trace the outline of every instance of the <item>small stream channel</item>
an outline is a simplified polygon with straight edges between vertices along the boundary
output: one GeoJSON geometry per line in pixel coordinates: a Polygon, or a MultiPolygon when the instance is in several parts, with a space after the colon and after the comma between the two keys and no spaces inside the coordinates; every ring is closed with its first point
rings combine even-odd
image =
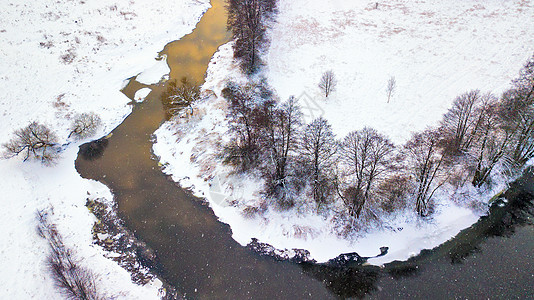
{"type": "MultiPolygon", "coordinates": [[[[170,180],[161,171],[151,152],[151,136],[166,118],[160,100],[164,85],[151,85],[152,91],[144,102],[134,105],[133,111],[102,145],[102,153],[89,159],[80,154],[76,162],[76,168],[83,177],[100,181],[111,189],[118,204],[119,214],[129,228],[156,252],[158,259],[157,273],[169,283],[186,293],[187,297],[203,299],[317,299],[359,297],[367,296],[380,298],[401,297],[487,297],[507,298],[512,295],[532,299],[534,280],[534,230],[532,224],[532,196],[534,184],[533,174],[529,173],[506,195],[511,201],[503,207],[495,207],[489,217],[485,218],[450,241],[431,251],[426,251],[406,262],[388,264],[383,268],[362,265],[358,262],[334,262],[327,264],[293,263],[263,256],[240,245],[231,238],[231,230],[227,225],[219,222],[209,207],[170,180]]],[[[213,7],[206,12],[194,31],[180,40],[167,45],[161,54],[167,54],[172,78],[187,77],[202,83],[209,62],[218,47],[230,40],[226,28],[226,13],[223,0],[212,0],[213,7]]],[[[123,92],[132,100],[135,91],[145,86],[132,79],[123,92]]]]}

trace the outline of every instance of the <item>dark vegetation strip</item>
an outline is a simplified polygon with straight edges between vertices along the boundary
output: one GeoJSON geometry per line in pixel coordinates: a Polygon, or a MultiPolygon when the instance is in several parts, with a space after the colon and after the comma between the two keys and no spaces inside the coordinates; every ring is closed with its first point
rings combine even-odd
{"type": "Polygon", "coordinates": [[[97,291],[95,283],[96,276],[91,270],[81,266],[79,262],[75,257],[75,253],[70,249],[66,247],[54,224],[50,223],[48,213],[44,211],[37,211],[38,227],[38,231],[41,237],[46,239],[50,247],[50,253],[47,259],[47,263],[51,276],[60,292],[68,299],[92,300],[103,299],[105,298],[97,291]]]}
{"type": "MultiPolygon", "coordinates": [[[[94,243],[100,246],[110,254],[107,257],[117,262],[123,268],[129,272],[133,282],[139,285],[144,285],[155,279],[158,273],[161,269],[156,253],[145,243],[141,241],[124,225],[122,220],[117,214],[116,202],[113,207],[109,207],[102,199],[91,199],[87,198],[86,206],[97,219],[92,230],[94,243]],[[100,238],[101,234],[105,237],[100,238]]],[[[183,295],[174,287],[160,278],[163,284],[159,291],[162,300],[184,299],[183,295]]]]}

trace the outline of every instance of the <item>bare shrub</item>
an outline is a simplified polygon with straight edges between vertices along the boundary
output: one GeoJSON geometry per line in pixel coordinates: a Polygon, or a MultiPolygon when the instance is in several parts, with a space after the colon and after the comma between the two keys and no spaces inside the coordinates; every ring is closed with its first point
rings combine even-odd
{"type": "Polygon", "coordinates": [[[337,81],[334,72],[331,70],[324,72],[322,76],[318,85],[323,94],[327,97],[336,89],[337,81]]]}
{"type": "Polygon", "coordinates": [[[70,64],[76,59],[77,55],[76,50],[73,48],[71,48],[67,50],[67,52],[60,56],[61,61],[66,64],[70,64]]]}
{"type": "Polygon", "coordinates": [[[377,195],[379,195],[379,206],[384,212],[389,213],[393,213],[396,211],[403,210],[407,205],[407,201],[412,185],[409,178],[405,176],[399,175],[394,175],[384,180],[379,186],[377,195]]]}
{"type": "Polygon", "coordinates": [[[200,98],[201,91],[200,87],[197,83],[190,81],[187,77],[183,77],[179,83],[175,80],[169,82],[165,91],[162,95],[162,103],[164,107],[165,112],[168,119],[177,114],[178,111],[185,107],[191,108],[191,105],[200,98]]]}
{"type": "Polygon", "coordinates": [[[101,126],[102,122],[100,117],[96,114],[92,112],[88,113],[78,114],[74,119],[71,125],[71,131],[68,137],[74,136],[76,140],[77,139],[83,139],[95,135],[97,131],[101,126]]]}
{"type": "Polygon", "coordinates": [[[387,97],[388,97],[387,103],[389,103],[392,96],[396,89],[396,80],[394,76],[391,76],[388,81],[386,88],[387,97]]]}
{"type": "Polygon", "coordinates": [[[6,157],[13,157],[23,153],[25,162],[30,159],[40,160],[43,163],[49,165],[54,163],[59,156],[57,147],[58,139],[55,133],[48,127],[37,122],[33,122],[26,127],[17,130],[13,133],[14,137],[8,142],[2,145],[4,149],[6,157]]]}
{"type": "Polygon", "coordinates": [[[99,300],[104,298],[100,296],[96,289],[95,281],[96,277],[94,273],[90,270],[80,266],[79,262],[76,259],[73,251],[67,248],[63,241],[61,236],[58,232],[55,225],[49,222],[47,213],[42,211],[37,211],[38,227],[38,231],[41,236],[46,239],[50,247],[50,253],[47,259],[48,267],[56,286],[65,297],[69,299],[92,300],[99,300]]]}

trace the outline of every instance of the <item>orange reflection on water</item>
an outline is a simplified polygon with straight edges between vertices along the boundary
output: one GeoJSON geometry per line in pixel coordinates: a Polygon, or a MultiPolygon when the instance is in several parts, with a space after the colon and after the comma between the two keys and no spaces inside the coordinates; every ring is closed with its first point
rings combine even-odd
{"type": "Polygon", "coordinates": [[[170,77],[173,79],[179,79],[185,76],[195,82],[203,83],[208,64],[216,50],[222,41],[229,41],[230,35],[227,31],[225,26],[221,26],[221,24],[226,24],[226,17],[224,1],[212,1],[212,8],[209,9],[198,24],[193,33],[184,37],[178,41],[169,43],[160,54],[167,54],[167,62],[171,68],[170,77]]]}

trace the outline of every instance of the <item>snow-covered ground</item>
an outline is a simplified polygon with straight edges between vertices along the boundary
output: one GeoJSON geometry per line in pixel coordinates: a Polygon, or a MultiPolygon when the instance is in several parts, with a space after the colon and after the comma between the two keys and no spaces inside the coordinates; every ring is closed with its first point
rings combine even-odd
{"type": "MultiPolygon", "coordinates": [[[[265,72],[269,82],[283,100],[292,95],[306,97],[316,116],[323,111],[339,138],[348,132],[370,126],[387,135],[398,145],[406,141],[412,133],[436,124],[457,95],[474,88],[498,94],[507,88],[522,66],[534,51],[534,4],[530,1],[389,1],[376,6],[375,2],[334,0],[326,1],[280,0],[277,22],[268,32],[272,43],[264,56],[266,64],[265,72]],[[333,69],[338,79],[337,91],[327,99],[321,97],[317,86],[321,73],[333,69]],[[386,84],[391,75],[396,78],[397,86],[390,103],[387,103],[386,84]]],[[[262,183],[252,178],[229,175],[230,169],[221,165],[216,155],[217,147],[228,140],[225,103],[220,94],[226,80],[244,81],[232,59],[231,43],[221,47],[210,64],[204,89],[213,91],[215,95],[197,104],[192,118],[178,118],[163,125],[158,131],[154,152],[161,157],[165,173],[172,174],[174,179],[207,199],[220,220],[231,225],[234,239],[245,246],[253,237],[280,249],[302,248],[310,251],[313,259],[325,261],[345,252],[356,252],[363,256],[377,255],[381,246],[389,246],[389,254],[369,261],[375,264],[406,258],[444,242],[478,220],[480,213],[449,199],[451,191],[444,190],[436,197],[437,208],[432,221],[420,221],[410,213],[386,220],[386,226],[374,229],[353,239],[341,239],[336,234],[329,216],[319,216],[313,213],[280,212],[269,210],[258,217],[251,218],[242,213],[246,207],[261,202],[258,190],[262,183]],[[230,205],[233,199],[238,199],[238,205],[230,205]]],[[[490,192],[464,191],[463,197],[473,197],[485,201],[505,186],[504,181],[490,192]]]]}
{"type": "MultiPolygon", "coordinates": [[[[189,33],[209,6],[209,0],[164,0],[156,2],[143,0],[130,0],[100,1],[94,0],[76,1],[68,0],[50,1],[38,0],[29,2],[8,0],[0,0],[0,88],[2,96],[0,102],[0,144],[8,141],[14,129],[25,127],[31,120],[47,124],[56,131],[62,143],[67,142],[68,130],[73,114],[95,111],[102,118],[103,124],[99,134],[108,133],[123,120],[132,109],[126,104],[131,101],[120,92],[127,78],[138,75],[147,83],[157,82],[168,70],[165,61],[155,61],[157,54],[169,42],[189,33]]],[[[0,188],[2,192],[0,218],[0,258],[1,264],[0,279],[3,283],[0,289],[0,298],[13,299],[60,299],[46,268],[45,260],[48,250],[46,242],[36,234],[36,210],[53,207],[54,214],[51,220],[56,224],[68,247],[72,247],[82,260],[81,264],[90,268],[98,275],[97,287],[109,297],[124,299],[157,299],[160,283],[154,282],[146,286],[138,286],[132,283],[129,274],[114,262],[106,258],[99,247],[92,245],[91,229],[95,220],[85,206],[86,197],[104,197],[111,201],[112,195],[103,184],[80,178],[74,167],[79,142],[68,145],[56,166],[46,168],[35,162],[22,162],[22,158],[0,159],[0,188]]],[[[135,96],[140,100],[146,96],[148,90],[143,90],[135,96]]]]}

